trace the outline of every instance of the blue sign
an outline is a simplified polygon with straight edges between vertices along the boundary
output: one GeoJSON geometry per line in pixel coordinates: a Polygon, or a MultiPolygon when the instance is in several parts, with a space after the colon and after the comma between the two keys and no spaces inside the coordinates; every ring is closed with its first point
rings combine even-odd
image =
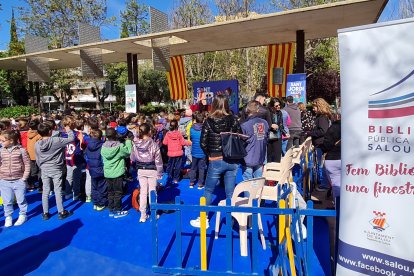
{"type": "Polygon", "coordinates": [[[238,80],[221,80],[223,81],[200,82],[193,82],[194,96],[194,104],[198,105],[204,110],[211,110],[211,105],[213,100],[216,95],[225,95],[228,97],[230,110],[236,115],[239,111],[239,101],[238,97],[239,91],[238,80]]]}
{"type": "Polygon", "coordinates": [[[301,73],[299,74],[288,74],[287,76],[286,97],[288,96],[292,96],[294,100],[295,104],[301,102],[306,104],[306,75],[305,73],[301,73]]]}

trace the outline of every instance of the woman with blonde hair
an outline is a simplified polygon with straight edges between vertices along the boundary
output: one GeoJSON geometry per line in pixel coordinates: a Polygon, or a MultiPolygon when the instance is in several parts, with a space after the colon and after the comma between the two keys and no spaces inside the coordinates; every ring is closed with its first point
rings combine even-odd
{"type": "Polygon", "coordinates": [[[325,100],[321,98],[317,98],[312,103],[314,112],[316,116],[313,129],[308,133],[312,138],[312,142],[316,150],[319,166],[319,175],[318,179],[320,180],[316,189],[316,190],[321,191],[325,191],[329,189],[329,183],[327,183],[327,179],[324,171],[321,166],[322,156],[322,152],[321,147],[324,141],[324,136],[331,124],[332,114],[331,108],[329,104],[325,100]]]}

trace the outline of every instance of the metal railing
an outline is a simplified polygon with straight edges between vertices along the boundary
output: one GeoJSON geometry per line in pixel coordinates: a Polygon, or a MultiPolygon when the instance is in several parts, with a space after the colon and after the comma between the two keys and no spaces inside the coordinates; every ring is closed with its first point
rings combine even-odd
{"type": "MultiPolygon", "coordinates": [[[[302,216],[307,217],[306,222],[307,236],[306,240],[299,237],[294,239],[295,247],[295,264],[298,268],[289,269],[289,263],[284,262],[279,269],[285,270],[290,275],[307,275],[311,264],[307,261],[313,253],[313,237],[314,217],[336,217],[336,210],[323,210],[313,209],[313,202],[309,201],[307,204],[307,209],[273,208],[259,207],[258,200],[253,200],[253,207],[241,207],[229,206],[231,201],[227,200],[227,206],[182,205],[180,197],[176,197],[175,204],[167,204],[157,203],[155,192],[151,192],[151,206],[152,240],[152,259],[153,263],[152,268],[154,272],[163,273],[191,275],[205,275],[209,274],[220,275],[224,274],[229,275],[259,275],[258,258],[258,236],[259,232],[258,225],[258,215],[273,215],[287,218],[288,224],[288,233],[301,236],[301,229],[296,229],[296,225],[301,227],[301,223],[298,223],[302,216]],[[211,212],[221,212],[225,214],[226,222],[231,222],[232,218],[231,212],[244,212],[252,214],[252,244],[251,257],[252,263],[250,272],[235,272],[233,268],[233,246],[232,223],[226,223],[225,231],[226,235],[226,271],[216,271],[208,270],[207,265],[206,245],[201,244],[200,261],[200,267],[184,267],[182,255],[182,233],[181,216],[184,211],[200,212],[200,214],[211,212]],[[175,221],[175,249],[176,265],[173,267],[167,267],[160,263],[158,254],[159,250],[158,237],[158,227],[157,212],[161,210],[164,211],[174,211],[175,221]]],[[[205,229],[200,229],[200,243],[206,242],[206,233],[205,229]]],[[[279,256],[281,261],[288,260],[293,256],[279,256]]],[[[279,251],[279,254],[284,254],[285,250],[279,251]]],[[[280,242],[279,247],[284,246],[280,242]]],[[[288,235],[287,239],[292,239],[288,235]]]]}

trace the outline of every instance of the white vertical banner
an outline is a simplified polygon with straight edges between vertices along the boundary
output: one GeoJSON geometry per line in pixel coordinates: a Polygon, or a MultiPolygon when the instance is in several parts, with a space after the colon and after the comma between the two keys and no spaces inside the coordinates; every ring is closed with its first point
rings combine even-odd
{"type": "Polygon", "coordinates": [[[125,112],[130,113],[135,113],[137,112],[136,93],[137,93],[135,84],[131,84],[133,85],[125,85],[125,112]]]}
{"type": "Polygon", "coordinates": [[[339,30],[339,42],[341,73],[342,128],[342,173],[337,275],[414,275],[414,120],[414,20],[410,19],[380,24],[376,24],[349,29],[339,30]]]}

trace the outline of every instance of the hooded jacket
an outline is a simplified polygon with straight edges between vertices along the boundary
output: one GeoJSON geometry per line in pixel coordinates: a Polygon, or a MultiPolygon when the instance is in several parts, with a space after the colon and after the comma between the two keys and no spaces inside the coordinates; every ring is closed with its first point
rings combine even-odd
{"type": "Polygon", "coordinates": [[[158,176],[161,177],[163,173],[163,164],[160,149],[156,142],[151,138],[146,139],[134,139],[134,145],[133,150],[131,154],[131,161],[135,161],[140,164],[155,164],[158,176]]]}
{"type": "Polygon", "coordinates": [[[288,103],[285,107],[284,109],[289,115],[291,119],[291,123],[289,127],[289,131],[301,131],[302,129],[301,112],[297,104],[295,103],[288,103]]]}
{"type": "Polygon", "coordinates": [[[28,155],[25,149],[19,145],[18,145],[7,148],[1,148],[0,159],[0,179],[5,180],[11,180],[22,179],[27,180],[29,176],[30,172],[30,163],[28,155]]]}
{"type": "Polygon", "coordinates": [[[27,134],[27,149],[30,159],[30,160],[34,161],[36,160],[35,147],[36,142],[40,140],[42,138],[38,133],[37,131],[33,130],[29,130],[27,134]]]}
{"type": "Polygon", "coordinates": [[[254,167],[259,165],[263,165],[265,160],[266,154],[269,126],[267,122],[256,115],[252,115],[247,118],[247,121],[242,124],[241,127],[245,135],[249,136],[246,148],[247,154],[244,158],[245,165],[249,167],[254,167]]]}
{"type": "Polygon", "coordinates": [[[74,132],[70,131],[67,138],[57,137],[49,137],[39,140],[35,145],[36,161],[41,170],[50,174],[58,173],[62,173],[65,165],[65,146],[74,141],[74,132]]]}
{"type": "Polygon", "coordinates": [[[167,153],[168,157],[176,157],[183,156],[183,151],[182,147],[191,145],[191,142],[185,140],[183,136],[178,130],[173,130],[175,131],[168,131],[162,143],[168,147],[168,151],[167,153]]]}
{"type": "Polygon", "coordinates": [[[201,147],[206,155],[210,157],[223,157],[222,148],[222,141],[220,133],[224,132],[243,133],[240,125],[233,115],[228,115],[221,118],[213,118],[209,117],[204,123],[202,128],[200,142],[201,147]]]}
{"type": "Polygon", "coordinates": [[[193,125],[192,126],[190,130],[190,139],[192,143],[192,148],[191,153],[193,157],[198,158],[204,158],[205,156],[205,154],[202,149],[200,144],[200,140],[202,127],[203,126],[201,123],[197,123],[193,125]]]}
{"type": "Polygon", "coordinates": [[[105,178],[109,178],[111,179],[120,177],[125,174],[125,158],[129,157],[131,153],[132,143],[130,140],[126,140],[125,143],[121,143],[118,141],[106,141],[103,145],[101,150],[101,154],[103,159],[104,169],[104,174],[105,178]]]}
{"type": "Polygon", "coordinates": [[[101,140],[93,138],[89,138],[85,153],[89,172],[92,178],[104,177],[104,167],[103,160],[101,154],[101,149],[104,142],[101,140]]]}

